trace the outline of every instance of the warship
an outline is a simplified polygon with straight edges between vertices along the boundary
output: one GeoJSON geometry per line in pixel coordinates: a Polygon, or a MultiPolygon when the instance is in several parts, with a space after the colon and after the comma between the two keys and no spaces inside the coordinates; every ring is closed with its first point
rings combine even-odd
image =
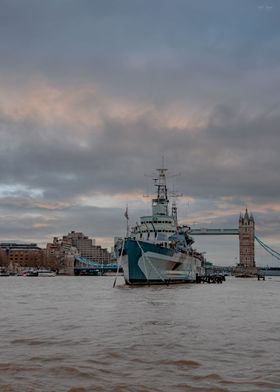
{"type": "MultiPolygon", "coordinates": [[[[204,272],[204,255],[193,248],[194,241],[190,234],[190,227],[186,225],[179,225],[177,219],[177,208],[175,200],[169,209],[169,202],[167,184],[167,169],[162,167],[161,169],[157,169],[158,175],[154,182],[156,189],[156,197],[152,199],[152,214],[147,216],[140,217],[140,223],[137,223],[128,230],[125,238],[119,238],[115,245],[116,252],[120,259],[120,264],[123,269],[124,277],[126,284],[132,285],[186,283],[195,282],[198,276],[201,276],[204,272]]],[[[126,210],[125,214],[128,223],[128,211],[126,210]]]]}

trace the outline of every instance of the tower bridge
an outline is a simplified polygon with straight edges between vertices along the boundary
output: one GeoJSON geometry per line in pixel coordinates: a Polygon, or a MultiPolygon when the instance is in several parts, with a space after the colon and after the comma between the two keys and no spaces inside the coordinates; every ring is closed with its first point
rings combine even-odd
{"type": "Polygon", "coordinates": [[[255,259],[255,223],[254,218],[252,214],[249,215],[247,208],[246,209],[245,214],[240,214],[239,220],[239,224],[238,228],[231,228],[227,229],[219,228],[221,229],[207,228],[200,228],[190,229],[190,234],[194,236],[199,235],[239,235],[239,264],[241,267],[252,268],[256,268],[255,259]]]}
{"type": "Polygon", "coordinates": [[[219,228],[215,229],[211,228],[194,228],[196,229],[191,229],[190,232],[191,235],[239,235],[239,228],[235,228],[225,229],[219,228]]]}

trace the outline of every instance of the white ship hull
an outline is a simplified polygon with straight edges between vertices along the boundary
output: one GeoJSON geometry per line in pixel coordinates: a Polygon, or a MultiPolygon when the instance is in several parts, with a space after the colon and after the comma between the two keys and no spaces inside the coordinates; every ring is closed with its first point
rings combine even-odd
{"type": "Polygon", "coordinates": [[[169,248],[159,248],[157,244],[155,244],[144,242],[139,242],[133,239],[125,239],[124,253],[122,257],[122,264],[125,280],[127,284],[179,283],[195,282],[197,275],[201,275],[204,270],[201,264],[201,260],[193,256],[180,252],[176,252],[169,248]],[[141,251],[139,252],[140,247],[141,247],[141,251]]]}
{"type": "Polygon", "coordinates": [[[56,276],[56,273],[52,271],[38,271],[38,276],[41,277],[52,277],[56,276]]]}

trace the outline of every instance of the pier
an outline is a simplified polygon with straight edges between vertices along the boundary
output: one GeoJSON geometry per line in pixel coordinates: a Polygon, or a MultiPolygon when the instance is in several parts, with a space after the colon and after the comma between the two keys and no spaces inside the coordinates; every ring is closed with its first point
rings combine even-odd
{"type": "Polygon", "coordinates": [[[196,278],[196,283],[200,283],[217,284],[221,284],[224,280],[225,282],[225,277],[224,275],[208,274],[204,275],[200,275],[202,276],[197,275],[196,278]]]}

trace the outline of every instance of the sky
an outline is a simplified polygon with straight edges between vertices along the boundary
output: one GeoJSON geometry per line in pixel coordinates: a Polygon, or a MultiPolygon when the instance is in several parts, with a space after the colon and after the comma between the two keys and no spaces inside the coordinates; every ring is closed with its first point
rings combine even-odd
{"type": "MultiPolygon", "coordinates": [[[[151,199],[143,196],[153,192],[152,177],[155,170],[161,166],[162,156],[171,176],[168,182],[170,189],[183,194],[177,201],[180,221],[195,227],[237,227],[239,214],[247,208],[255,216],[257,236],[280,252],[280,142],[280,23],[280,2],[276,0],[132,0],[0,0],[0,240],[36,241],[41,246],[72,230],[82,231],[104,247],[111,247],[114,236],[122,236],[125,232],[124,212],[127,204],[131,224],[150,211],[151,199]]],[[[197,237],[195,245],[212,262],[224,266],[238,262],[238,239],[233,237],[197,237]]],[[[280,265],[256,246],[256,262],[261,265],[280,265]]]]}

